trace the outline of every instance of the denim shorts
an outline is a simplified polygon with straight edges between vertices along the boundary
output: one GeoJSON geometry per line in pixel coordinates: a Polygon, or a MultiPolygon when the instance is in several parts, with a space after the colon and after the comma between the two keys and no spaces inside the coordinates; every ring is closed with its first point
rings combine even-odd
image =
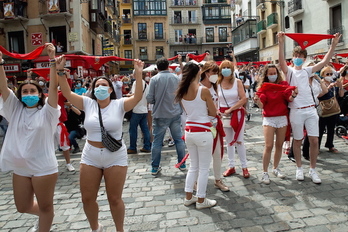
{"type": "Polygon", "coordinates": [[[105,169],[114,166],[128,166],[128,158],[126,146],[124,142],[123,143],[122,147],[117,151],[116,152],[112,152],[105,148],[98,148],[93,146],[86,141],[85,145],[82,152],[81,161],[80,163],[83,164],[96,167],[100,169],[105,169]]]}

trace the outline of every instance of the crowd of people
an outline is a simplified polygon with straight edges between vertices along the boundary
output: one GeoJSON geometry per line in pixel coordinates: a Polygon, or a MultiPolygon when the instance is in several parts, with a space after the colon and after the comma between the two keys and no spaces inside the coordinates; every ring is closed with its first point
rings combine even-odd
{"type": "Polygon", "coordinates": [[[328,134],[325,145],[333,154],[338,152],[333,143],[335,123],[340,112],[327,115],[315,109],[323,102],[334,99],[338,102],[346,95],[348,65],[337,71],[329,62],[341,35],[336,34],[328,53],[321,61],[304,66],[307,56],[306,50],[297,46],[293,51],[292,65],[288,66],[284,57],[284,33],[280,32],[278,36],[279,42],[279,63],[255,67],[250,64],[238,66],[234,55],[218,64],[212,60],[201,64],[187,59],[185,64],[179,54],[178,58],[179,66],[172,70],[166,57],[156,60],[157,70],[150,72],[143,72],[144,62],[134,59],[134,73],[128,76],[113,75],[109,77],[81,78],[71,75],[69,69],[64,68],[66,61],[64,55],[56,57],[56,48],[51,44],[46,44],[50,67],[50,79],[38,77],[34,79],[29,69],[28,79],[19,85],[8,82],[3,66],[2,55],[0,51],[0,84],[1,100],[0,115],[9,122],[0,157],[1,171],[13,171],[13,192],[17,211],[39,216],[38,222],[31,231],[49,231],[54,217],[53,200],[55,185],[58,178],[58,165],[55,153],[57,146],[63,151],[68,171],[76,170],[70,163],[70,152],[75,153],[81,152],[80,172],[80,188],[83,208],[92,231],[102,231],[103,227],[98,218],[99,207],[97,197],[102,178],[105,180],[106,192],[113,220],[117,231],[123,231],[125,211],[122,195],[127,173],[128,155],[138,153],[138,127],[142,130],[142,146],[139,151],[151,154],[151,174],[156,177],[161,171],[161,152],[167,134],[175,145],[177,156],[177,168],[186,173],[184,206],[195,204],[197,209],[213,207],[218,201],[206,197],[211,162],[215,181],[213,186],[226,193],[231,189],[221,180],[241,171],[243,178],[249,178],[247,151],[244,143],[245,123],[250,119],[249,104],[262,110],[265,145],[262,159],[263,171],[259,182],[270,185],[269,166],[273,151],[272,173],[275,177],[283,179],[287,176],[279,169],[284,142],[292,145],[289,159],[297,163],[295,178],[299,181],[305,180],[301,159],[301,147],[303,142],[303,156],[310,161],[309,176],[314,183],[320,184],[321,180],[315,168],[324,131],[328,134]],[[122,134],[125,117],[129,120],[129,144],[125,144],[122,134]],[[227,169],[222,173],[222,159],[225,152],[228,158],[227,169]],[[85,145],[81,151],[76,139],[85,137],[85,145]],[[237,152],[241,168],[236,167],[235,156],[237,152]],[[116,149],[110,148],[110,143],[118,145],[116,149]],[[191,165],[185,165],[188,158],[191,165]],[[37,141],[41,141],[41,146],[37,146],[37,141]],[[20,146],[16,141],[21,140],[20,146]]]}

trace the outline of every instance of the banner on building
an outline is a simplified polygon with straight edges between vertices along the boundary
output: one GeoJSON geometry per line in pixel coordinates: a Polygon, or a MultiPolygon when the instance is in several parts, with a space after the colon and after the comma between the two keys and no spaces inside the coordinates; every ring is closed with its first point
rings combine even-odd
{"type": "Polygon", "coordinates": [[[60,11],[59,5],[59,1],[57,0],[50,0],[47,2],[48,6],[48,12],[51,13],[59,13],[60,11]]]}
{"type": "Polygon", "coordinates": [[[14,11],[14,3],[12,2],[10,3],[3,3],[4,11],[4,17],[7,19],[11,18],[15,18],[14,11]]]}

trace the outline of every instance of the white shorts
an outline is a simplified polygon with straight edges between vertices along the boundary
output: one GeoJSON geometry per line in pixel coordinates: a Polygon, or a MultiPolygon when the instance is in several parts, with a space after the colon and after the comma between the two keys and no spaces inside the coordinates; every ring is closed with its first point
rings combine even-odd
{"type": "Polygon", "coordinates": [[[25,171],[19,170],[14,170],[13,173],[20,176],[31,177],[35,177],[51,175],[51,174],[58,173],[58,167],[55,167],[55,168],[47,170],[42,170],[39,172],[32,172],[30,173],[25,171]]]}
{"type": "Polygon", "coordinates": [[[91,145],[86,141],[85,145],[82,152],[81,161],[80,163],[96,167],[100,169],[105,169],[114,166],[128,166],[128,158],[126,146],[124,142],[122,146],[118,151],[114,152],[109,151],[107,148],[98,148],[91,145]]]}
{"type": "Polygon", "coordinates": [[[290,109],[290,121],[292,129],[293,137],[296,140],[302,140],[304,135],[303,132],[305,126],[308,136],[320,137],[319,136],[319,117],[317,113],[317,111],[315,107],[308,107],[310,108],[300,109],[290,109]]]}
{"type": "Polygon", "coordinates": [[[280,128],[284,127],[288,125],[288,121],[286,116],[277,116],[273,117],[263,117],[263,126],[270,126],[274,128],[280,128]]]}

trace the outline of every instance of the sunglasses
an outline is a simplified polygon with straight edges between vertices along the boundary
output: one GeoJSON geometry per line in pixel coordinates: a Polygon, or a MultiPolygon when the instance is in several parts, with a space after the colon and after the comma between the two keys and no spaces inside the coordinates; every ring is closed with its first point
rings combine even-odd
{"type": "Polygon", "coordinates": [[[334,74],[332,73],[326,73],[326,76],[332,76],[334,74]]]}

